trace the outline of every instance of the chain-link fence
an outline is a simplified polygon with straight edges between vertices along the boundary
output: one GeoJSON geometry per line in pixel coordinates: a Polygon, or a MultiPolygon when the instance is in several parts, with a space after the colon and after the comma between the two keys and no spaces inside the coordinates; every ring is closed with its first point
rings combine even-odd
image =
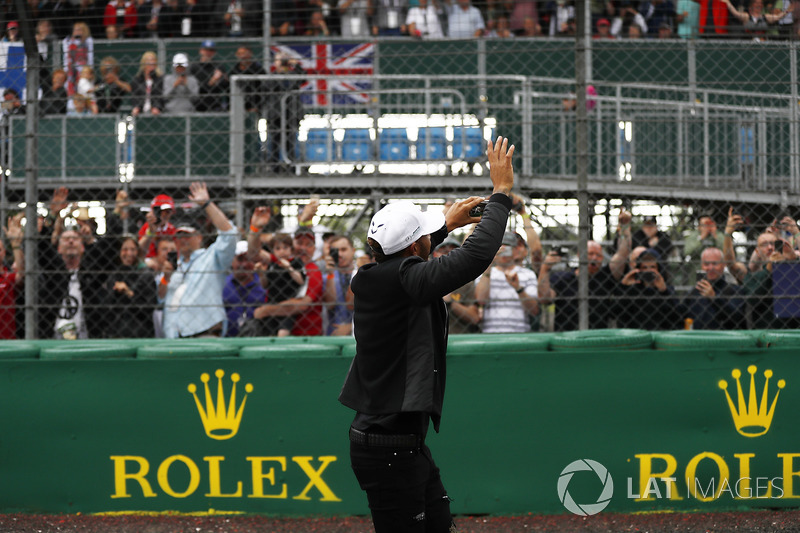
{"type": "MultiPolygon", "coordinates": [[[[30,123],[13,96],[5,98],[0,156],[3,173],[0,209],[8,227],[4,241],[3,337],[90,337],[351,334],[348,279],[370,256],[364,240],[370,215],[387,202],[407,197],[431,209],[443,209],[454,200],[491,191],[485,155],[486,142],[502,134],[515,143],[516,194],[507,243],[486,275],[446,298],[453,333],[577,330],[583,298],[588,327],[739,329],[796,327],[800,287],[795,287],[800,163],[796,42],[773,25],[755,39],[587,39],[536,37],[462,39],[250,37],[213,36],[94,42],[90,66],[96,67],[93,93],[68,100],[51,83],[67,59],[58,45],[43,76],[41,101],[20,97],[20,105],[42,108],[34,131],[39,144],[35,161],[28,157],[30,123]],[[27,201],[37,201],[38,225],[30,225],[22,216],[27,201]],[[585,257],[588,294],[581,299],[579,257],[585,257]],[[575,95],[586,79],[586,96],[575,95]],[[585,168],[585,188],[576,177],[585,168]]],[[[434,255],[452,252],[469,233],[464,227],[434,255]]],[[[591,34],[601,32],[603,13],[590,13],[591,34]]]]}

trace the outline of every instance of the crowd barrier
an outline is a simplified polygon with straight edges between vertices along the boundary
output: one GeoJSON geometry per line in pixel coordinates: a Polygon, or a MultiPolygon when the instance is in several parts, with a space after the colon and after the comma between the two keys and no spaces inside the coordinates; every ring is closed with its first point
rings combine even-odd
{"type": "MultiPolygon", "coordinates": [[[[792,419],[800,403],[799,331],[704,332],[700,331],[651,333],[639,330],[597,330],[556,334],[452,336],[450,340],[447,392],[440,434],[431,433],[427,440],[442,470],[456,513],[578,513],[795,507],[800,497],[800,435],[792,419]]],[[[4,429],[0,450],[0,512],[68,513],[139,512],[261,513],[275,515],[348,515],[369,513],[349,466],[347,429],[353,413],[336,400],[355,348],[351,338],[251,338],[182,342],[142,339],[72,343],[55,341],[11,341],[0,343],[0,422],[4,429]]]]}

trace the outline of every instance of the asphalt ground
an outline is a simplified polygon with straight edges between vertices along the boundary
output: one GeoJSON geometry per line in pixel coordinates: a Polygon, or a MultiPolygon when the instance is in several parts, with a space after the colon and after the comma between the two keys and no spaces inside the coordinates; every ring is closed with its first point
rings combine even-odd
{"type": "MultiPolygon", "coordinates": [[[[155,515],[52,515],[9,514],[0,516],[0,533],[53,533],[70,532],[93,533],[315,533],[369,533],[374,530],[368,517],[279,518],[260,516],[219,516],[155,515]]],[[[459,533],[560,532],[569,533],[636,532],[800,532],[800,510],[778,511],[763,511],[708,513],[670,513],[626,514],[604,513],[589,517],[570,515],[482,516],[461,516],[455,518],[459,533]]]]}

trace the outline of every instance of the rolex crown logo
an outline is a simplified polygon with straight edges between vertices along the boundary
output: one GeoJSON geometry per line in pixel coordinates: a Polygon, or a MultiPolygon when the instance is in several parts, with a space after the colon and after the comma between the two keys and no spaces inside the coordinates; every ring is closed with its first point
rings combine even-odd
{"type": "Polygon", "coordinates": [[[764,371],[765,382],[760,402],[758,402],[755,381],[756,365],[751,365],[746,369],[750,375],[749,394],[746,402],[740,379],[742,372],[738,369],[734,369],[731,374],[736,381],[738,397],[738,410],[727,389],[728,383],[724,380],[720,380],[718,386],[724,390],[737,432],[746,437],[755,437],[765,434],[769,430],[780,391],[785,387],[785,380],[781,379],[777,383],[778,389],[770,405],[768,394],[769,382],[773,375],[772,370],[768,369],[764,371]]]}
{"type": "Polygon", "coordinates": [[[247,398],[247,394],[253,391],[253,386],[249,383],[245,385],[245,395],[237,409],[236,403],[237,383],[241,380],[238,373],[231,374],[230,379],[232,383],[229,400],[226,404],[222,379],[226,372],[219,368],[215,373],[217,380],[217,386],[216,403],[213,398],[209,387],[210,377],[208,373],[203,373],[200,380],[204,383],[205,395],[205,408],[197,396],[197,386],[193,383],[188,385],[188,390],[193,396],[207,436],[216,440],[224,440],[234,437],[238,431],[247,398]]]}

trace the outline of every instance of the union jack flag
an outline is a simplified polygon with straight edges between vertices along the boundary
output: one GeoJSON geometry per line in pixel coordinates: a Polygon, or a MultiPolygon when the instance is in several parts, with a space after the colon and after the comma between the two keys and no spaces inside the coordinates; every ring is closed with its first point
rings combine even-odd
{"type": "Polygon", "coordinates": [[[311,79],[302,84],[301,89],[303,104],[313,106],[323,106],[328,104],[329,100],[335,105],[344,105],[356,103],[366,103],[370,100],[367,92],[372,88],[371,79],[339,78],[339,76],[361,75],[368,76],[373,75],[374,43],[347,44],[331,43],[319,43],[311,45],[271,45],[272,55],[281,54],[288,58],[297,60],[307,74],[330,76],[325,79],[311,79]]]}

